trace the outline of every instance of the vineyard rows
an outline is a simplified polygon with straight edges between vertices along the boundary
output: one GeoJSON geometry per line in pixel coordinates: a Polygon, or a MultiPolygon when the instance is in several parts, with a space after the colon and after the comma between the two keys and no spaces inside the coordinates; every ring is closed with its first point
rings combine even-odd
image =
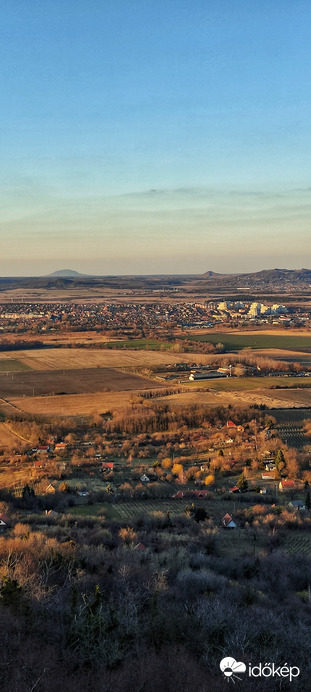
{"type": "Polygon", "coordinates": [[[291,555],[299,554],[307,556],[311,555],[311,536],[307,534],[308,535],[303,535],[287,535],[281,548],[288,554],[291,555]]]}

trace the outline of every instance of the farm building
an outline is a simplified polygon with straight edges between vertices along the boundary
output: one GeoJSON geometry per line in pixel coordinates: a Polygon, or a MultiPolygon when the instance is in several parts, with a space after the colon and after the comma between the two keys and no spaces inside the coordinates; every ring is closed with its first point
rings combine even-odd
{"type": "Polygon", "coordinates": [[[227,375],[223,373],[216,371],[200,372],[194,371],[196,372],[191,372],[189,379],[191,381],[200,380],[213,379],[227,377],[227,375]]]}

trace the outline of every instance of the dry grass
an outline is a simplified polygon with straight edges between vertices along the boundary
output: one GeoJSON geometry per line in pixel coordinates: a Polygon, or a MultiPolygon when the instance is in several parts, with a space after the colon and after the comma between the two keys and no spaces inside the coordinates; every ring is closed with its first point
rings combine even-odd
{"type": "MultiPolygon", "coordinates": [[[[288,406],[292,405],[294,406],[311,406],[311,388],[301,389],[297,389],[281,390],[276,390],[273,395],[281,400],[283,404],[288,403],[288,406]]],[[[267,390],[262,390],[263,394],[267,394],[267,390]]]]}
{"type": "MultiPolygon", "coordinates": [[[[195,404],[218,405],[238,404],[242,406],[257,405],[263,404],[270,408],[290,408],[296,405],[295,398],[290,399],[290,392],[294,391],[290,389],[287,396],[279,396],[279,390],[265,390],[256,389],[244,392],[238,391],[228,391],[224,392],[218,391],[194,391],[185,393],[175,394],[165,397],[159,397],[158,402],[164,401],[172,403],[174,405],[191,405],[195,404]]],[[[307,400],[301,405],[308,405],[307,400]]]]}
{"type": "Polygon", "coordinates": [[[4,423],[0,423],[0,448],[5,447],[11,448],[14,447],[19,446],[22,442],[19,438],[8,429],[4,423]]]}

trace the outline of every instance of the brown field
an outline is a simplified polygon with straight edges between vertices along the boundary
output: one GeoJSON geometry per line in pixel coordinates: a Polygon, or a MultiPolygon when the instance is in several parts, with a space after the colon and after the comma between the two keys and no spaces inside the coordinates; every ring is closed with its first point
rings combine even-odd
{"type": "Polygon", "coordinates": [[[139,390],[131,390],[133,391],[107,392],[96,392],[92,394],[78,394],[72,395],[36,397],[14,398],[11,400],[13,405],[20,411],[36,415],[40,414],[48,416],[58,415],[63,416],[87,416],[96,413],[103,413],[124,407],[130,404],[133,395],[139,395],[139,390]]]}
{"type": "MultiPolygon", "coordinates": [[[[4,398],[35,396],[62,394],[70,394],[91,393],[103,391],[108,388],[114,391],[143,389],[154,387],[154,380],[131,373],[127,373],[111,368],[86,368],[84,369],[52,370],[43,371],[33,370],[6,374],[0,372],[0,391],[4,398]]],[[[157,387],[163,386],[163,382],[158,382],[157,387]]]]}
{"type": "Polygon", "coordinates": [[[299,351],[292,351],[284,349],[272,349],[256,349],[256,356],[265,357],[283,361],[304,363],[306,365],[311,365],[311,354],[299,351]]]}
{"type": "Polygon", "coordinates": [[[204,364],[208,363],[212,356],[191,353],[185,354],[179,354],[156,351],[134,350],[127,350],[117,349],[113,350],[87,349],[52,349],[37,349],[6,352],[0,353],[0,359],[17,359],[29,367],[34,370],[47,370],[74,369],[107,367],[118,368],[148,367],[172,364],[179,362],[196,362],[204,364]]]}
{"type": "MultiPolygon", "coordinates": [[[[91,331],[76,332],[64,331],[57,331],[57,332],[41,334],[37,337],[33,333],[17,334],[10,333],[9,340],[11,343],[20,342],[21,338],[25,342],[31,342],[37,338],[46,344],[51,346],[59,344],[77,343],[89,343],[90,341],[93,343],[104,343],[111,341],[111,337],[103,335],[103,334],[91,331]]],[[[2,338],[6,340],[7,338],[3,332],[0,338],[0,343],[2,338]]],[[[122,337],[118,337],[118,340],[122,341],[122,337]]]]}
{"type": "MultiPolygon", "coordinates": [[[[73,394],[50,396],[42,396],[14,397],[10,399],[11,405],[20,411],[36,415],[40,414],[48,416],[58,415],[79,416],[86,416],[96,413],[102,413],[115,410],[130,405],[133,397],[140,394],[140,389],[133,390],[73,394]]],[[[299,391],[303,397],[309,393],[309,398],[304,401],[296,400],[296,390],[255,390],[249,391],[191,391],[157,398],[156,402],[168,402],[176,406],[183,405],[203,404],[209,406],[227,405],[231,404],[244,406],[264,404],[269,408],[291,408],[297,406],[308,406],[311,402],[311,390],[299,391]]]]}

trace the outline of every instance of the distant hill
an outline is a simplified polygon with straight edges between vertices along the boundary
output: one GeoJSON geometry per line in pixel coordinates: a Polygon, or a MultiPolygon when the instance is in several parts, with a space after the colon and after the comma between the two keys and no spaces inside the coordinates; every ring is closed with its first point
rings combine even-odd
{"type": "Polygon", "coordinates": [[[79,278],[89,276],[89,275],[79,273],[79,272],[69,269],[63,269],[54,272],[48,275],[47,274],[48,278],[53,278],[51,277],[60,278],[79,278]]]}
{"type": "Polygon", "coordinates": [[[201,276],[208,278],[221,277],[225,276],[225,275],[211,271],[207,271],[201,276]]]}

